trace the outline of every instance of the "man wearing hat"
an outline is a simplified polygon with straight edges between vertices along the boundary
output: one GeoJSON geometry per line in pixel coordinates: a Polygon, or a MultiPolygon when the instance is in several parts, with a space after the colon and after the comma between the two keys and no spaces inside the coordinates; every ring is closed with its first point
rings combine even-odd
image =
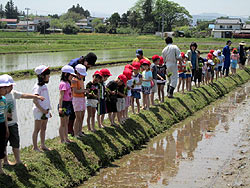
{"type": "Polygon", "coordinates": [[[72,66],[75,70],[75,67],[79,64],[81,64],[85,66],[87,70],[89,67],[90,69],[90,67],[95,65],[97,58],[97,56],[93,53],[92,52],[88,53],[86,56],[82,56],[79,58],[73,59],[70,61],[68,65],[72,66]]]}
{"type": "Polygon", "coordinates": [[[163,50],[162,52],[162,56],[164,60],[165,65],[166,63],[168,73],[172,73],[172,76],[171,74],[170,79],[168,85],[168,90],[167,88],[169,98],[173,98],[174,89],[176,88],[178,79],[178,69],[177,62],[178,60],[182,61],[179,48],[175,45],[171,44],[173,43],[173,41],[171,37],[167,37],[165,40],[165,41],[167,45],[163,50]]]}
{"type": "Polygon", "coordinates": [[[144,56],[143,55],[143,50],[141,49],[137,49],[136,51],[136,55],[137,57],[132,61],[135,62],[140,62],[141,59],[145,59],[149,61],[149,59],[144,56]]]}
{"type": "Polygon", "coordinates": [[[226,69],[226,76],[230,75],[229,74],[229,69],[230,65],[231,57],[230,47],[232,43],[230,40],[228,40],[225,47],[223,49],[223,54],[225,58],[223,70],[223,76],[225,72],[226,69]]]}
{"type": "Polygon", "coordinates": [[[240,44],[239,42],[239,48],[238,49],[240,58],[239,61],[239,67],[240,69],[244,69],[246,60],[247,58],[246,57],[246,53],[244,48],[246,44],[243,40],[240,44]]]}

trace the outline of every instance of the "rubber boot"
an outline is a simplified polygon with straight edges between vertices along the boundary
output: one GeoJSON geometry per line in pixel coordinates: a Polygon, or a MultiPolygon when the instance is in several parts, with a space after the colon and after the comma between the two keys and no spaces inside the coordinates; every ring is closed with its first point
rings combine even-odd
{"type": "Polygon", "coordinates": [[[171,94],[169,93],[170,89],[170,84],[168,84],[167,87],[167,95],[171,94]]]}
{"type": "Polygon", "coordinates": [[[174,90],[175,88],[171,86],[170,86],[168,98],[174,98],[173,93],[174,95],[174,90]]]}

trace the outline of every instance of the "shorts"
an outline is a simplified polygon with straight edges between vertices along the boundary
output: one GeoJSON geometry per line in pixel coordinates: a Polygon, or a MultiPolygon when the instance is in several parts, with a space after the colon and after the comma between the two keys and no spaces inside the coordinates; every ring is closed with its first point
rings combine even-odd
{"type": "Polygon", "coordinates": [[[221,72],[222,70],[222,66],[218,66],[218,71],[221,72]]]}
{"type": "MultiPolygon", "coordinates": [[[[62,106],[63,109],[65,109],[64,114],[66,116],[72,116],[70,115],[74,114],[74,110],[73,106],[72,101],[63,101],[62,106]]],[[[59,106],[58,104],[58,108],[59,110],[59,106]]]]}
{"type": "Polygon", "coordinates": [[[142,86],[142,93],[148,95],[150,94],[151,87],[148,87],[142,86]]]}
{"type": "Polygon", "coordinates": [[[121,111],[125,110],[125,98],[117,98],[117,104],[116,102],[117,112],[121,112],[121,111]]]}
{"type": "Polygon", "coordinates": [[[20,139],[19,135],[18,124],[15,124],[11,126],[8,126],[9,132],[9,137],[6,141],[6,146],[9,140],[10,143],[10,146],[14,148],[19,148],[20,146],[20,139]]]}
{"type": "MultiPolygon", "coordinates": [[[[34,120],[45,120],[43,118],[44,114],[42,112],[37,110],[33,110],[34,120]]],[[[47,119],[51,118],[50,115],[50,113],[46,114],[45,118],[47,118],[47,119]]]]}
{"type": "Polygon", "coordinates": [[[131,97],[129,96],[128,95],[125,99],[125,106],[127,109],[130,105],[131,107],[131,97]]]}
{"type": "Polygon", "coordinates": [[[74,110],[74,112],[76,112],[85,111],[86,109],[86,102],[85,98],[81,97],[73,97],[72,102],[74,110]]]}
{"type": "Polygon", "coordinates": [[[186,74],[186,78],[192,78],[192,74],[186,74]]]}
{"type": "Polygon", "coordinates": [[[236,69],[237,67],[237,62],[232,61],[231,64],[231,68],[236,69]]]}
{"type": "Polygon", "coordinates": [[[6,145],[6,129],[5,122],[1,123],[0,124],[0,159],[3,159],[6,155],[5,151],[6,145]]]}
{"type": "Polygon", "coordinates": [[[132,96],[132,97],[137,99],[141,99],[141,93],[140,92],[142,91],[138,90],[132,90],[134,89],[131,90],[132,96]]]}
{"type": "Polygon", "coordinates": [[[179,78],[181,78],[185,79],[186,78],[186,74],[185,73],[181,73],[180,75],[179,73],[179,78]]]}
{"type": "Polygon", "coordinates": [[[98,115],[103,115],[107,113],[106,104],[106,103],[105,99],[100,99],[100,101],[97,106],[97,111],[98,115]]]}
{"type": "Polygon", "coordinates": [[[97,108],[98,102],[98,100],[94,99],[87,99],[87,107],[90,107],[97,108]]]}
{"type": "Polygon", "coordinates": [[[154,81],[153,79],[154,85],[151,89],[151,93],[156,93],[157,91],[157,80],[154,79],[154,81]]]}
{"type": "Polygon", "coordinates": [[[113,105],[117,103],[117,99],[113,100],[109,100],[111,101],[107,100],[106,103],[107,114],[108,113],[110,113],[115,112],[113,113],[117,112],[117,105],[113,105]]]}
{"type": "Polygon", "coordinates": [[[157,80],[157,85],[165,85],[166,84],[166,80],[162,81],[163,80],[157,80]]]}

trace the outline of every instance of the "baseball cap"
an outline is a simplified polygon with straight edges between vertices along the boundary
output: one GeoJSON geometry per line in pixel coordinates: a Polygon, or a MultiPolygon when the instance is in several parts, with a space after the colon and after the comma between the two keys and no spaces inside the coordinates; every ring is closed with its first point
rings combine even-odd
{"type": "Polygon", "coordinates": [[[132,71],[129,69],[125,69],[123,72],[124,75],[126,76],[127,80],[131,80],[132,78],[132,71]]]}
{"type": "Polygon", "coordinates": [[[74,67],[72,67],[68,65],[64,65],[66,66],[62,67],[61,71],[64,73],[68,73],[72,75],[76,76],[75,72],[73,68],[74,67]]]}
{"type": "Polygon", "coordinates": [[[208,59],[212,59],[212,54],[210,53],[208,53],[207,57],[208,59]]]}
{"type": "Polygon", "coordinates": [[[84,65],[80,64],[78,64],[75,68],[75,69],[79,74],[83,76],[87,76],[86,67],[84,65]]]}
{"type": "Polygon", "coordinates": [[[93,75],[93,76],[98,75],[102,77],[103,75],[100,71],[96,71],[93,75]]]}
{"type": "Polygon", "coordinates": [[[5,75],[1,75],[0,78],[0,87],[6,87],[12,85],[9,83],[9,79],[7,75],[8,74],[3,74],[5,75]]]}
{"type": "Polygon", "coordinates": [[[136,56],[143,55],[143,50],[141,49],[137,49],[136,52],[136,56]]]}
{"type": "Polygon", "coordinates": [[[135,61],[135,62],[132,63],[133,71],[134,69],[139,70],[141,65],[140,63],[135,61]]]}
{"type": "Polygon", "coordinates": [[[140,62],[141,65],[146,64],[150,66],[151,65],[150,61],[149,61],[145,59],[141,59],[140,62]]]}
{"type": "Polygon", "coordinates": [[[124,84],[125,86],[127,83],[127,77],[123,74],[119,75],[118,77],[124,84]]]}
{"type": "Polygon", "coordinates": [[[181,57],[184,58],[185,58],[185,53],[183,52],[181,52],[181,57]]]}
{"type": "Polygon", "coordinates": [[[163,65],[164,64],[164,60],[162,56],[160,56],[160,60],[159,65],[163,65]]]}
{"type": "Polygon", "coordinates": [[[160,59],[159,55],[154,55],[152,58],[152,60],[153,62],[157,60],[158,59],[160,59]]]}
{"type": "Polygon", "coordinates": [[[112,75],[108,69],[101,69],[100,71],[103,76],[112,76],[112,75]]]}
{"type": "Polygon", "coordinates": [[[214,52],[214,50],[210,50],[209,53],[213,54],[214,52]]]}
{"type": "Polygon", "coordinates": [[[42,73],[48,69],[49,69],[49,67],[44,65],[41,65],[35,68],[35,73],[38,75],[42,74],[42,73]]]}
{"type": "Polygon", "coordinates": [[[129,64],[128,63],[125,67],[125,69],[128,69],[133,70],[133,66],[129,64]]]}

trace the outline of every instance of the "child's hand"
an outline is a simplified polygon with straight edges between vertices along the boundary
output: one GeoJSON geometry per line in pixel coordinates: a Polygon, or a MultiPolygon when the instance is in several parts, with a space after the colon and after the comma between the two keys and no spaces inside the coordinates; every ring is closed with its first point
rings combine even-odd
{"type": "Polygon", "coordinates": [[[50,118],[52,118],[52,114],[50,113],[49,112],[50,118]]]}
{"type": "Polygon", "coordinates": [[[6,139],[9,138],[9,129],[7,127],[6,132],[6,136],[5,134],[6,139]]]}
{"type": "Polygon", "coordinates": [[[43,101],[46,99],[42,96],[37,96],[37,99],[43,101]]]}
{"type": "MultiPolygon", "coordinates": [[[[61,108],[59,108],[59,114],[62,118],[62,115],[64,115],[63,109],[61,108]]],[[[52,115],[51,116],[52,118],[52,115]]]]}
{"type": "Polygon", "coordinates": [[[48,114],[49,110],[45,110],[43,108],[41,112],[44,114],[48,114]]]}
{"type": "Polygon", "coordinates": [[[115,91],[111,91],[111,94],[114,95],[117,93],[115,91]]]}

